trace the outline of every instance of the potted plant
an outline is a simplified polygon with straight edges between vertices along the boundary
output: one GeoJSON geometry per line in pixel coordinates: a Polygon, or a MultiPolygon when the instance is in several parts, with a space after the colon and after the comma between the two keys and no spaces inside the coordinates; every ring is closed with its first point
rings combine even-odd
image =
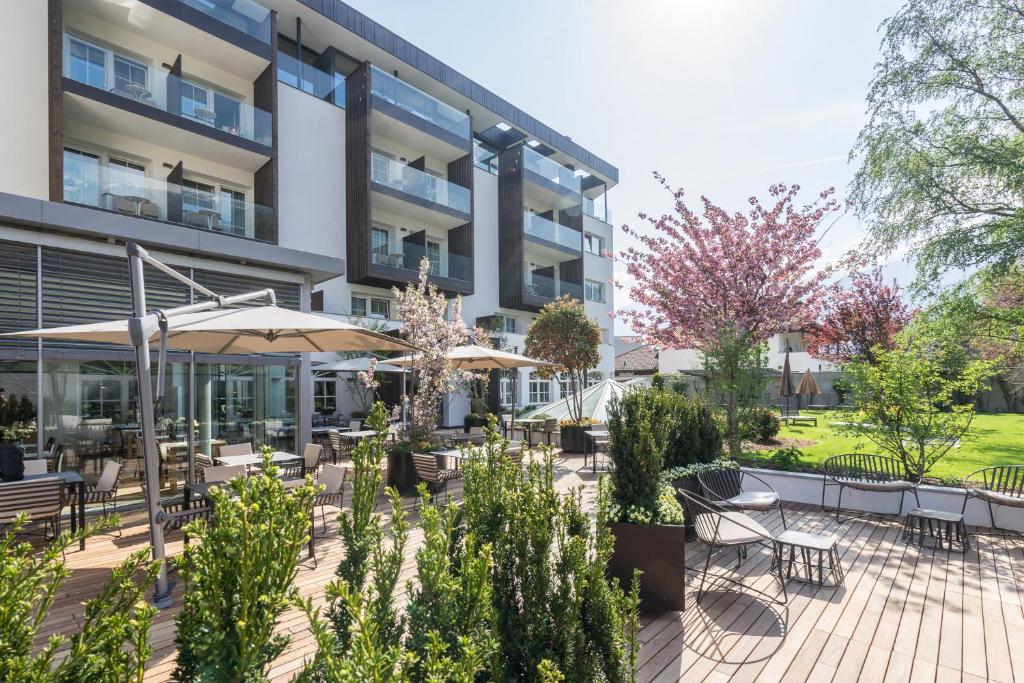
{"type": "Polygon", "coordinates": [[[665,429],[651,400],[650,390],[636,390],[609,405],[610,457],[614,466],[608,482],[601,483],[610,487],[610,527],[615,540],[608,570],[625,586],[629,585],[636,570],[640,570],[640,598],[645,607],[661,610],[683,610],[685,605],[685,535],[683,511],[675,497],[673,489],[660,479],[664,457],[665,429]]]}
{"type": "Polygon", "coordinates": [[[537,368],[536,374],[547,380],[561,373],[568,381],[568,393],[567,399],[568,419],[561,421],[561,448],[567,452],[583,452],[585,448],[584,432],[593,421],[585,422],[583,414],[583,390],[587,373],[600,362],[599,346],[601,342],[601,330],[597,323],[588,316],[581,301],[565,296],[544,306],[530,326],[525,341],[525,352],[528,356],[547,361],[552,365],[537,368]]]}
{"type": "Polygon", "coordinates": [[[22,479],[24,475],[24,449],[21,445],[27,437],[34,433],[34,428],[21,421],[16,421],[0,426],[0,479],[7,481],[14,481],[22,479]]]}
{"type": "MultiPolygon", "coordinates": [[[[697,462],[689,465],[667,468],[662,471],[661,477],[662,485],[670,487],[679,503],[682,504],[681,496],[674,492],[680,489],[699,495],[704,493],[697,477],[702,473],[719,469],[732,468],[738,468],[738,462],[730,460],[723,459],[708,463],[697,462]]],[[[696,536],[692,520],[685,520],[684,524],[687,542],[694,540],[696,536]]]]}

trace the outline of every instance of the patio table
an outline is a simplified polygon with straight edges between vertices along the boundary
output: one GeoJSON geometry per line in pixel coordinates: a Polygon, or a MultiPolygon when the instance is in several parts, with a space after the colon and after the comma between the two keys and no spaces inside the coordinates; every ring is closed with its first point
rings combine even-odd
{"type": "Polygon", "coordinates": [[[610,431],[606,430],[586,430],[585,433],[588,437],[587,443],[590,453],[592,464],[592,470],[595,475],[597,471],[597,466],[596,462],[597,450],[595,443],[596,439],[606,439],[610,438],[610,431]]]}
{"type": "MultiPolygon", "coordinates": [[[[234,465],[257,466],[263,464],[265,458],[260,454],[246,454],[242,455],[219,456],[214,459],[224,465],[234,465]]],[[[274,463],[290,462],[303,459],[299,455],[278,451],[272,453],[270,460],[274,463]]]]}
{"type": "Polygon", "coordinates": [[[518,418],[514,421],[516,425],[521,425],[526,436],[527,444],[528,446],[532,446],[532,426],[536,424],[542,424],[545,420],[541,418],[518,418]]]}
{"type": "MultiPolygon", "coordinates": [[[[71,471],[58,472],[24,476],[19,482],[46,479],[60,479],[68,490],[73,491],[77,489],[78,500],[77,505],[77,514],[71,514],[71,531],[74,533],[85,526],[85,481],[79,473],[71,471]]],[[[3,487],[17,482],[0,482],[0,495],[4,494],[3,487]]],[[[85,550],[85,541],[84,536],[79,543],[80,550],[85,550]]]]}

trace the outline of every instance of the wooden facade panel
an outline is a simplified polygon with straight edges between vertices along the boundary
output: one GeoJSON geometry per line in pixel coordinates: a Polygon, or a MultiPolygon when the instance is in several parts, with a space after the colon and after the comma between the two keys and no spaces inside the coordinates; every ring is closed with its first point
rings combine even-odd
{"type": "Polygon", "coordinates": [[[523,309],[524,270],[523,265],[524,246],[523,239],[523,158],[522,147],[517,145],[502,152],[499,156],[499,172],[498,176],[499,192],[498,211],[499,217],[499,306],[523,309]]]}
{"type": "Polygon", "coordinates": [[[63,97],[62,93],[63,85],[63,38],[62,34],[63,14],[63,0],[48,0],[48,55],[49,59],[48,80],[48,132],[49,172],[48,181],[50,201],[63,202],[63,97]]]}
{"type": "Polygon", "coordinates": [[[183,207],[181,183],[184,175],[183,162],[179,161],[167,176],[167,218],[169,222],[182,223],[183,215],[183,207]]]}
{"type": "MultiPolygon", "coordinates": [[[[270,113],[271,121],[271,140],[272,154],[271,159],[254,173],[254,203],[268,208],[269,212],[256,210],[256,235],[261,239],[267,239],[276,244],[279,242],[279,193],[278,90],[277,76],[278,62],[278,52],[274,50],[270,64],[254,82],[254,105],[270,113]]],[[[272,12],[270,18],[273,37],[277,35],[277,12],[272,12]]]]}
{"type": "Polygon", "coordinates": [[[345,142],[346,146],[346,260],[348,280],[359,283],[369,276],[371,176],[370,172],[371,142],[369,85],[370,81],[370,62],[365,62],[346,78],[345,96],[346,112],[345,142]]]}

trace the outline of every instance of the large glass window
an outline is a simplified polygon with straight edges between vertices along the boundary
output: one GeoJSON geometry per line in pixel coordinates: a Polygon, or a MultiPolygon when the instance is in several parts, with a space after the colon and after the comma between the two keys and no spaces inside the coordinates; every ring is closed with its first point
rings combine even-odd
{"type": "Polygon", "coordinates": [[[371,309],[370,313],[371,317],[390,318],[389,301],[385,299],[373,298],[371,300],[371,309]]]}
{"type": "Polygon", "coordinates": [[[363,297],[351,296],[351,304],[350,311],[351,315],[365,317],[367,314],[367,298],[363,297]]]}
{"type": "Polygon", "coordinates": [[[182,115],[188,117],[198,119],[208,123],[210,118],[209,109],[209,91],[205,88],[186,81],[182,81],[181,86],[182,110],[182,115]]]}
{"type": "Polygon", "coordinates": [[[245,196],[243,192],[222,187],[220,194],[221,199],[220,226],[235,234],[244,234],[246,225],[245,196]]]}
{"type": "Polygon", "coordinates": [[[133,196],[146,196],[145,166],[137,163],[111,157],[108,161],[109,191],[118,195],[133,196]]]}
{"type": "Polygon", "coordinates": [[[376,227],[371,227],[371,252],[373,263],[387,263],[390,252],[390,231],[384,228],[376,227]]]}
{"type": "Polygon", "coordinates": [[[100,159],[97,155],[70,148],[64,148],[64,201],[93,206],[100,206],[100,159]]]}
{"type": "Polygon", "coordinates": [[[335,413],[337,409],[337,381],[334,377],[327,379],[314,380],[314,412],[324,415],[330,415],[335,413]]]}
{"type": "Polygon", "coordinates": [[[594,280],[586,279],[584,284],[585,298],[590,301],[601,302],[605,301],[604,283],[594,280]]]}
{"type": "Polygon", "coordinates": [[[148,67],[120,55],[114,55],[114,86],[117,90],[126,92],[135,96],[148,92],[148,67]]]}
{"type": "MultiPolygon", "coordinates": [[[[22,445],[26,452],[26,457],[37,457],[37,401],[36,368],[38,364],[34,361],[0,361],[0,430],[6,434],[7,438],[22,445]]],[[[50,469],[55,469],[51,464],[50,469]]]]}
{"type": "Polygon", "coordinates": [[[534,373],[531,373],[529,381],[528,402],[531,404],[545,404],[551,402],[551,390],[550,381],[542,379],[534,373]]]}
{"type": "Polygon", "coordinates": [[[70,70],[71,78],[79,82],[87,84],[100,89],[106,89],[106,80],[105,63],[106,55],[105,51],[83,42],[75,39],[70,39],[70,70]]]}
{"type": "Polygon", "coordinates": [[[426,241],[426,255],[430,263],[429,272],[433,275],[439,275],[441,272],[441,246],[439,242],[435,241],[426,241]]]}
{"type": "Polygon", "coordinates": [[[604,242],[603,238],[587,231],[584,235],[584,248],[589,253],[597,255],[602,255],[604,248],[604,242]]]}
{"type": "Polygon", "coordinates": [[[202,210],[216,210],[215,188],[213,186],[191,180],[182,180],[182,199],[183,209],[186,211],[198,212],[202,210]]]}

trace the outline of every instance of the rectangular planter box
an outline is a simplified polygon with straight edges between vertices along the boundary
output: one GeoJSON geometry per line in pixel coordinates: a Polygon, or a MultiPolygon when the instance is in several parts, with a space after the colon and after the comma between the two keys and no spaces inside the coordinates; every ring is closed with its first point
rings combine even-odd
{"type": "Polygon", "coordinates": [[[634,569],[641,569],[640,586],[641,605],[646,609],[661,611],[681,611],[685,609],[685,531],[683,526],[646,524],[612,523],[610,527],[615,539],[612,557],[609,563],[609,573],[618,579],[624,590],[630,591],[634,569]]]}

